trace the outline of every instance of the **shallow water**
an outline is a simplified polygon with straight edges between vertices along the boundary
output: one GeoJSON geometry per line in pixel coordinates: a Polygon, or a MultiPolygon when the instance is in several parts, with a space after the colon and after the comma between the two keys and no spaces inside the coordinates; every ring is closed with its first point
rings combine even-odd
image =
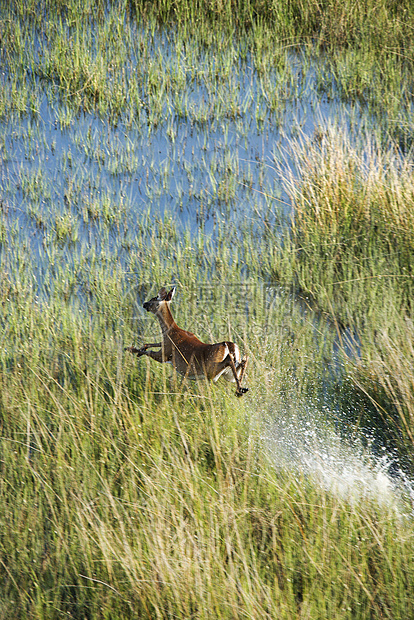
{"type": "MultiPolygon", "coordinates": [[[[211,61],[206,52],[197,59],[201,66],[195,68],[183,54],[181,71],[185,77],[179,87],[165,90],[162,100],[163,108],[155,122],[149,107],[154,88],[144,74],[141,89],[142,111],[133,119],[120,119],[115,124],[91,114],[74,114],[67,101],[59,100],[54,90],[46,90],[38,114],[20,118],[12,113],[0,124],[2,149],[1,188],[3,204],[19,222],[20,238],[30,239],[31,247],[40,246],[57,226],[56,221],[65,217],[74,232],[68,235],[74,254],[83,243],[98,242],[103,229],[120,229],[126,234],[136,221],[146,216],[163,218],[167,214],[194,234],[200,231],[213,234],[217,223],[248,222],[260,229],[264,219],[272,225],[280,214],[289,216],[290,206],[274,165],[289,165],[288,143],[298,135],[313,136],[327,120],[352,128],[362,123],[362,110],[333,98],[328,101],[318,93],[318,72],[298,53],[288,55],[288,68],[279,73],[276,67],[265,79],[251,66],[249,56],[237,64],[237,72],[220,81],[217,92],[211,91],[211,61]],[[229,102],[234,99],[235,114],[231,113],[229,102]],[[202,78],[209,75],[208,87],[202,78]]],[[[159,72],[169,75],[176,70],[176,40],[161,33],[153,36],[150,52],[159,72]]],[[[122,249],[112,242],[108,244],[108,251],[117,252],[122,261],[122,249]]],[[[132,58],[126,71],[134,71],[139,59],[132,58]]]]}

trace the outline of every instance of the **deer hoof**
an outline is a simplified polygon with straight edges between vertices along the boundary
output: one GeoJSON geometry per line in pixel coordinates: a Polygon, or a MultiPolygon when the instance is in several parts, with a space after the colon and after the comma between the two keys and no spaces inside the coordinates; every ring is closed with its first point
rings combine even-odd
{"type": "Polygon", "coordinates": [[[248,390],[248,388],[242,387],[236,391],[236,396],[239,397],[243,396],[248,390]]]}

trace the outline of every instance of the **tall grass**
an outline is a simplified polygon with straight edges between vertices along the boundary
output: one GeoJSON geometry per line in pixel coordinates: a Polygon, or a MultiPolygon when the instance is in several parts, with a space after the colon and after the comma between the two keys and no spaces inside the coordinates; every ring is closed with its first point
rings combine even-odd
{"type": "MultiPolygon", "coordinates": [[[[274,467],[267,448],[268,425],[279,424],[287,409],[297,415],[297,404],[327,399],[326,415],[320,417],[321,434],[340,423],[340,398],[335,402],[337,334],[326,321],[310,316],[282,289],[259,283],[267,242],[263,245],[246,229],[243,242],[249,254],[249,276],[240,283],[241,259],[226,260],[234,243],[225,224],[217,239],[223,258],[218,272],[216,246],[201,238],[180,234],[168,218],[144,235],[145,225],[124,267],[112,259],[108,249],[95,256],[81,245],[67,263],[65,246],[49,240],[51,262],[40,278],[25,239],[15,238],[15,245],[2,252],[1,290],[0,419],[1,428],[0,539],[1,618],[113,617],[174,618],[240,617],[403,618],[412,613],[412,522],[403,515],[411,508],[391,495],[389,504],[374,496],[335,494],[314,483],[312,478],[287,467],[274,467]],[[124,345],[154,338],[158,327],[143,314],[140,305],[156,284],[181,281],[174,310],[178,322],[207,340],[233,338],[250,355],[249,394],[241,403],[230,385],[182,384],[167,368],[125,355],[124,345]]],[[[13,216],[3,213],[6,231],[13,216]]]]}
{"type": "MultiPolygon", "coordinates": [[[[20,317],[20,336],[28,329],[29,339],[9,333],[1,364],[1,421],[2,435],[0,520],[2,524],[0,550],[2,599],[0,605],[1,618],[17,618],[26,615],[37,618],[82,617],[202,618],[271,617],[403,618],[412,612],[411,579],[413,574],[412,523],[400,516],[398,505],[382,506],[374,500],[348,499],[323,491],[303,476],[270,467],[262,442],[263,422],[257,414],[260,400],[287,405],[298,388],[288,382],[296,362],[296,385],[315,382],[308,374],[324,367],[324,356],[301,367],[297,348],[309,350],[315,327],[282,296],[270,309],[270,322],[280,329],[245,338],[255,364],[249,379],[254,400],[236,401],[229,386],[178,386],[163,368],[140,363],[122,353],[122,293],[112,285],[112,299],[94,299],[103,309],[84,319],[58,290],[43,308],[15,299],[9,307],[11,316],[20,317]],[[279,336],[291,326],[295,339],[291,347],[279,336]]],[[[212,319],[217,328],[222,315],[213,309],[212,319]]],[[[180,323],[185,307],[175,310],[180,323]]]]}
{"type": "Polygon", "coordinates": [[[378,313],[385,307],[380,298],[388,291],[396,311],[411,312],[413,277],[414,229],[413,207],[414,189],[411,156],[403,156],[393,144],[384,148],[369,136],[357,146],[353,146],[347,133],[332,127],[316,137],[293,142],[291,152],[299,177],[298,182],[292,174],[285,185],[295,203],[293,235],[305,259],[304,264],[315,264],[315,269],[299,276],[301,286],[312,292],[320,299],[326,293],[325,306],[343,296],[343,303],[338,309],[338,317],[347,323],[347,314],[355,319],[357,314],[369,316],[375,308],[378,313]]]}
{"type": "MultiPolygon", "coordinates": [[[[393,433],[412,444],[413,405],[413,365],[412,338],[414,266],[414,182],[411,154],[403,155],[395,144],[384,146],[368,137],[357,146],[352,146],[348,134],[331,126],[315,136],[294,142],[291,147],[295,170],[285,177],[285,186],[295,206],[289,253],[295,265],[291,268],[299,288],[316,300],[319,307],[341,325],[355,329],[355,353],[360,362],[353,361],[356,382],[371,395],[393,433]],[[384,405],[385,394],[392,405],[384,405]]],[[[282,280],[291,278],[291,273],[283,274],[284,260],[276,267],[276,276],[282,280]]]]}
{"type": "MultiPolygon", "coordinates": [[[[244,244],[249,253],[250,278],[240,283],[241,260],[222,261],[218,273],[216,246],[182,234],[166,219],[138,242],[126,265],[115,265],[109,254],[74,254],[72,263],[61,262],[67,249],[50,240],[51,263],[40,279],[24,239],[2,254],[0,390],[1,456],[0,510],[1,616],[7,618],[109,617],[176,618],[239,617],[378,617],[401,618],[412,611],[412,521],[402,516],[410,507],[394,498],[387,504],[376,497],[350,496],[328,492],[294,469],[274,467],[267,453],[266,429],[290,408],[295,416],[297,403],[319,399],[331,389],[320,432],[341,422],[335,397],[336,333],[325,320],[310,316],[281,288],[259,285],[264,247],[245,231],[244,244]],[[249,399],[235,399],[231,385],[183,384],[165,367],[125,355],[123,346],[155,337],[157,326],[143,315],[140,304],[159,282],[181,281],[174,312],[178,322],[206,340],[232,338],[250,355],[249,399]],[[172,248],[178,261],[171,266],[172,248]]],[[[224,257],[229,255],[233,242],[225,225],[218,240],[224,257]]],[[[8,229],[10,219],[3,213],[4,226],[8,229]]]]}

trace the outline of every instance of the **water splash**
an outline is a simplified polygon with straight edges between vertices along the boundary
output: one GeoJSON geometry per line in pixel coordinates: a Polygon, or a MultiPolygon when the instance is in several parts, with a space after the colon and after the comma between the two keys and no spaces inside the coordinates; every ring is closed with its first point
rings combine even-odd
{"type": "Polygon", "coordinates": [[[342,436],[327,420],[334,419],[335,414],[326,410],[321,411],[316,404],[296,405],[293,411],[267,412],[267,430],[263,438],[270,458],[275,467],[289,470],[307,477],[326,491],[348,501],[373,501],[382,506],[392,507],[401,515],[409,513],[414,514],[414,483],[405,476],[395,455],[390,455],[384,448],[381,455],[374,451],[372,441],[360,431],[358,435],[350,437],[342,436]]]}

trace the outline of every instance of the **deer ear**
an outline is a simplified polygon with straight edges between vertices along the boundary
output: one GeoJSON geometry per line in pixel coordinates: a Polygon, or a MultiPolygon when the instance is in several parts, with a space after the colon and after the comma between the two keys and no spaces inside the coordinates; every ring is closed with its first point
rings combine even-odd
{"type": "Polygon", "coordinates": [[[167,291],[165,287],[162,287],[159,291],[158,296],[158,300],[161,301],[165,300],[168,294],[167,295],[167,291]]]}
{"type": "Polygon", "coordinates": [[[176,287],[174,286],[169,292],[166,296],[165,299],[167,302],[171,301],[175,293],[176,287]]]}

